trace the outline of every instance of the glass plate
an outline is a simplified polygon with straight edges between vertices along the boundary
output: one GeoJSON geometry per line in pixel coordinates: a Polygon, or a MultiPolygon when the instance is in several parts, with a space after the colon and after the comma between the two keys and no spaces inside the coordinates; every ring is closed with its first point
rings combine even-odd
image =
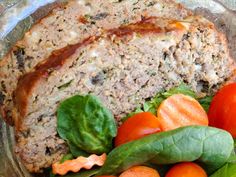
{"type": "MultiPolygon", "coordinates": [[[[31,27],[31,25],[41,18],[45,16],[54,7],[59,3],[63,3],[65,0],[61,0],[54,2],[54,0],[0,0],[0,58],[4,56],[13,44],[23,36],[25,32],[31,27]]],[[[219,30],[226,34],[229,44],[230,51],[232,56],[236,59],[236,0],[220,0],[216,1],[212,0],[176,0],[182,3],[187,7],[193,10],[197,14],[201,14],[215,23],[219,30]]],[[[36,175],[29,174],[25,169],[18,158],[14,155],[13,150],[15,140],[14,137],[14,132],[13,128],[6,125],[0,117],[0,177],[31,177],[36,175]]],[[[46,177],[46,174],[41,174],[40,177],[46,177]]]]}

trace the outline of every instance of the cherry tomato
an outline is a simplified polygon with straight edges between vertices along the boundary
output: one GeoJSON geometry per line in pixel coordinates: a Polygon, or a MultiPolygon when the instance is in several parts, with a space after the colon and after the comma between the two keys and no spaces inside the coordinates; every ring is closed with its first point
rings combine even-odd
{"type": "Polygon", "coordinates": [[[126,143],[130,141],[135,140],[150,134],[156,133],[161,131],[161,126],[159,122],[157,117],[152,114],[148,112],[144,112],[136,114],[125,121],[118,129],[118,133],[116,138],[115,139],[115,146],[118,146],[122,144],[126,143]]]}
{"type": "Polygon", "coordinates": [[[185,163],[180,163],[172,167],[168,172],[165,177],[207,177],[207,175],[205,171],[198,165],[194,163],[190,162],[183,162],[185,163]]]}
{"type": "Polygon", "coordinates": [[[231,133],[234,138],[236,138],[236,83],[234,83],[225,86],[221,89],[219,91],[214,97],[209,109],[208,115],[209,119],[210,126],[212,126],[226,130],[231,133]]]}
{"type": "Polygon", "coordinates": [[[100,177],[115,177],[117,176],[108,175],[105,175],[101,176],[97,176],[100,177]]]}
{"type": "Polygon", "coordinates": [[[136,166],[132,167],[129,169],[123,172],[119,177],[160,177],[159,173],[154,169],[149,167],[143,166],[136,166]]]}

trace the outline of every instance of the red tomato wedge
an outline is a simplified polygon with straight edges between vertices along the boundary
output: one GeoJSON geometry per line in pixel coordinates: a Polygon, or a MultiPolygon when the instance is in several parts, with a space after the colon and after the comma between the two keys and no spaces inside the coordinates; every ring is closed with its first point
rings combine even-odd
{"type": "Polygon", "coordinates": [[[171,96],[162,102],[157,111],[157,116],[161,124],[162,130],[165,131],[172,130],[183,126],[196,125],[202,125],[207,126],[208,124],[208,118],[207,114],[203,108],[199,103],[198,101],[193,98],[192,97],[181,94],[176,94],[171,96]]]}
{"type": "Polygon", "coordinates": [[[144,112],[136,114],[125,121],[118,129],[118,133],[116,138],[115,139],[115,146],[119,146],[120,145],[143,137],[150,134],[156,133],[161,131],[161,128],[160,123],[157,118],[157,117],[152,114],[148,112],[144,112]]]}
{"type": "Polygon", "coordinates": [[[183,162],[185,163],[180,163],[176,165],[173,166],[168,172],[165,177],[207,177],[207,176],[206,172],[201,168],[203,167],[201,167],[195,163],[189,162],[183,162]]]}
{"type": "Polygon", "coordinates": [[[210,106],[208,114],[209,118],[209,124],[212,126],[226,130],[231,133],[234,138],[236,138],[236,83],[234,83],[225,86],[221,89],[219,91],[214,97],[210,106]]]}

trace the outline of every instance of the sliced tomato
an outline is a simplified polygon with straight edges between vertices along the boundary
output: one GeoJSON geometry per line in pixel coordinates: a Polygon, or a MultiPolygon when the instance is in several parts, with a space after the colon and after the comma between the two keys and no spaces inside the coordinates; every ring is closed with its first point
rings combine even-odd
{"type": "Polygon", "coordinates": [[[161,127],[157,117],[152,114],[148,112],[144,112],[136,114],[125,121],[118,129],[118,133],[116,138],[115,139],[115,146],[119,146],[120,145],[128,142],[134,140],[144,137],[144,136],[159,132],[161,131],[161,127]]]}

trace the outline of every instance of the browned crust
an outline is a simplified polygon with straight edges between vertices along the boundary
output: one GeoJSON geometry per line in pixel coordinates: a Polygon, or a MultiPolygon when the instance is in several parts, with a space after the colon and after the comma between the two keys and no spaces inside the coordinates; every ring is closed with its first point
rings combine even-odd
{"type": "Polygon", "coordinates": [[[185,30],[185,27],[180,23],[174,20],[170,20],[168,26],[167,26],[164,28],[161,27],[155,23],[155,20],[158,18],[156,17],[147,17],[149,18],[145,18],[138,22],[131,24],[123,26],[121,26],[118,28],[112,29],[107,31],[109,37],[110,36],[114,35],[117,37],[123,37],[128,35],[132,35],[133,33],[137,33],[142,35],[154,33],[158,34],[159,33],[163,33],[172,31],[176,31],[181,30],[179,31],[185,30]]]}
{"type": "MultiPolygon", "coordinates": [[[[52,71],[60,69],[69,57],[75,53],[77,49],[83,46],[85,46],[91,43],[97,39],[97,37],[93,36],[95,37],[90,37],[81,42],[78,43],[73,45],[69,45],[61,49],[55,51],[46,59],[44,63],[41,63],[36,66],[34,71],[28,73],[24,75],[19,79],[17,87],[14,93],[15,97],[14,98],[15,105],[17,106],[17,110],[20,114],[21,117],[24,117],[26,113],[27,105],[27,99],[38,80],[43,77],[43,78],[47,78],[50,74],[52,71]]],[[[18,125],[20,124],[20,120],[16,120],[17,118],[15,120],[16,127],[20,127],[18,125]]]]}
{"type": "MultiPolygon", "coordinates": [[[[21,123],[19,119],[21,119],[25,117],[27,110],[27,101],[28,103],[27,97],[31,94],[32,90],[38,81],[42,78],[47,78],[52,70],[57,70],[63,66],[63,65],[76,51],[78,49],[92,43],[102,37],[103,35],[99,36],[93,36],[88,38],[83,41],[76,44],[67,46],[61,49],[54,51],[44,62],[37,65],[32,72],[27,73],[20,78],[16,89],[14,93],[14,102],[16,106],[19,116],[16,116],[15,121],[15,126],[19,128],[21,123]]],[[[104,33],[109,37],[115,36],[118,37],[122,37],[136,33],[142,34],[142,35],[154,33],[158,34],[171,31],[175,31],[184,30],[184,26],[178,25],[171,25],[177,22],[173,21],[170,21],[169,26],[170,27],[162,28],[155,23],[156,17],[151,17],[142,20],[142,21],[132,24],[126,26],[122,26],[118,28],[109,30],[104,33]]]]}
{"type": "Polygon", "coordinates": [[[108,32],[108,36],[110,36],[114,35],[118,37],[122,37],[128,35],[132,35],[134,33],[144,34],[149,33],[159,33],[164,32],[164,29],[156,25],[156,24],[152,21],[156,19],[156,17],[151,17],[144,19],[141,21],[133,24],[125,25],[127,26],[122,26],[118,28],[109,30],[108,32]]]}
{"type": "MultiPolygon", "coordinates": [[[[55,14],[55,10],[58,9],[58,10],[61,9],[65,8],[69,3],[67,2],[56,2],[51,5],[52,7],[52,8],[49,12],[48,10],[48,14],[43,17],[43,18],[39,20],[35,23],[33,25],[27,32],[29,32],[29,33],[34,30],[35,27],[42,24],[42,20],[51,16],[55,14]]],[[[7,113],[8,110],[7,110],[5,106],[0,104],[0,114],[4,121],[8,124],[12,126],[14,125],[14,121],[12,116],[11,118],[7,113]]],[[[13,47],[5,56],[1,61],[0,59],[0,67],[5,65],[11,56],[11,54],[13,50],[13,47]]],[[[24,39],[22,39],[16,43],[16,45],[22,41],[24,39]]],[[[4,76],[1,76],[2,73],[0,73],[0,78],[4,76]]]]}

